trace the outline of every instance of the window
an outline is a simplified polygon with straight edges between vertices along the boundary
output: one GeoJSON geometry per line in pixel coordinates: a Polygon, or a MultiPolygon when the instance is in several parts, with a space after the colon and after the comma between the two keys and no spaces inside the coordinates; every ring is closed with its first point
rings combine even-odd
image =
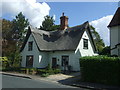
{"type": "Polygon", "coordinates": [[[30,56],[26,56],[26,67],[33,67],[33,55],[28,55],[30,56]]]}
{"type": "Polygon", "coordinates": [[[33,42],[29,42],[28,45],[28,51],[32,51],[33,47],[33,42]]]}
{"type": "Polygon", "coordinates": [[[83,39],[83,49],[88,49],[88,39],[83,39]]]}
{"type": "Polygon", "coordinates": [[[62,56],[62,64],[60,65],[64,66],[68,66],[69,62],[69,56],[62,56]]]}

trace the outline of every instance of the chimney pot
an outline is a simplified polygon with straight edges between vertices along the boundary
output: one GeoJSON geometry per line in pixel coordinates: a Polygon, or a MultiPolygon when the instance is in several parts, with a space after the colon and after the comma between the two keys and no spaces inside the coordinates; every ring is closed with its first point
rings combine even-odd
{"type": "Polygon", "coordinates": [[[64,16],[64,12],[63,11],[62,16],[64,16]]]}

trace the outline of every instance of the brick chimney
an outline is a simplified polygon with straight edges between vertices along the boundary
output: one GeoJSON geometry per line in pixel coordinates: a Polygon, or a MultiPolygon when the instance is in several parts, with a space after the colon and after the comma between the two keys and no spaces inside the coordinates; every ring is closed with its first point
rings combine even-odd
{"type": "Polygon", "coordinates": [[[65,14],[63,12],[62,15],[60,18],[60,29],[63,30],[68,28],[68,17],[63,15],[65,14]]]}

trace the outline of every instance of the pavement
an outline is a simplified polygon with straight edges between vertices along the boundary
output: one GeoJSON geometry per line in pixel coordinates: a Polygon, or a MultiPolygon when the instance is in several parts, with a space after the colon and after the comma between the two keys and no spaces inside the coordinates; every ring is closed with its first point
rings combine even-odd
{"type": "Polygon", "coordinates": [[[88,89],[101,90],[120,90],[120,87],[116,86],[112,86],[100,84],[95,83],[83,82],[80,81],[80,72],[72,73],[68,75],[64,74],[59,74],[51,75],[47,77],[42,77],[38,75],[30,75],[14,72],[0,72],[1,74],[13,76],[21,77],[31,79],[38,80],[42,80],[50,82],[58,83],[66,85],[74,86],[88,89]]]}

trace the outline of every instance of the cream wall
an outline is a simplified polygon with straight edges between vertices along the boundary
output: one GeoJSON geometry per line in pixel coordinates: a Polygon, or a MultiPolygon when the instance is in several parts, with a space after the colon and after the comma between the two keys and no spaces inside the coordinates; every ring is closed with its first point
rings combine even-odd
{"type": "Polygon", "coordinates": [[[38,48],[36,44],[32,34],[31,34],[22,52],[21,51],[22,60],[21,65],[22,63],[22,67],[26,67],[26,56],[29,55],[33,55],[33,67],[42,68],[46,67],[48,63],[48,58],[47,53],[43,52],[39,52],[38,48]],[[28,42],[31,42],[29,41],[33,41],[33,50],[32,51],[28,51],[28,42]]]}
{"type": "Polygon", "coordinates": [[[116,44],[120,43],[120,26],[113,26],[115,27],[110,27],[110,41],[111,51],[111,55],[118,55],[118,51],[119,51],[117,47],[114,45],[118,45],[116,44]]]}
{"type": "Polygon", "coordinates": [[[94,53],[93,45],[88,32],[86,30],[83,35],[77,48],[76,51],[79,50],[81,54],[82,58],[84,56],[93,56],[98,54],[94,53]],[[83,49],[83,39],[88,39],[88,49],[83,49]]]}
{"type": "Polygon", "coordinates": [[[69,56],[69,66],[70,64],[72,66],[72,70],[75,71],[80,71],[79,59],[81,55],[79,54],[81,53],[76,53],[73,51],[57,51],[53,52],[50,52],[49,55],[49,60],[52,65],[52,58],[57,58],[57,64],[60,65],[60,68],[63,70],[63,66],[62,65],[61,67],[62,62],[62,56],[66,56],[65,55],[69,56]]]}

